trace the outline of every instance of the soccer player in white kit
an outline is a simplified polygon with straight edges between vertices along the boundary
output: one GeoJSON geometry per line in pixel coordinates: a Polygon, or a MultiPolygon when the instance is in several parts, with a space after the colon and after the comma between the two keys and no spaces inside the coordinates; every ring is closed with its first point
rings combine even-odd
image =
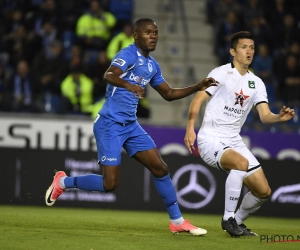
{"type": "Polygon", "coordinates": [[[202,104],[207,100],[207,104],[202,124],[197,136],[197,141],[200,157],[209,165],[229,173],[225,185],[225,205],[224,214],[221,223],[222,228],[232,236],[257,236],[257,234],[251,231],[245,226],[244,222],[249,216],[259,209],[262,204],[269,198],[271,191],[263,171],[258,161],[245,145],[239,133],[244,122],[253,105],[257,108],[261,122],[267,124],[288,121],[294,117],[295,111],[284,105],[278,114],[273,114],[269,109],[266,89],[264,84],[261,79],[248,70],[249,66],[253,59],[255,49],[253,39],[251,33],[247,31],[240,31],[232,36],[231,43],[230,53],[233,57],[233,62],[216,68],[209,73],[208,77],[212,77],[220,83],[217,87],[210,87],[203,91],[199,91],[195,96],[190,105],[185,138],[184,137],[185,144],[191,154],[194,149],[194,143],[196,139],[194,124],[202,104]],[[239,208],[235,214],[243,183],[250,191],[245,195],[239,208]]]}

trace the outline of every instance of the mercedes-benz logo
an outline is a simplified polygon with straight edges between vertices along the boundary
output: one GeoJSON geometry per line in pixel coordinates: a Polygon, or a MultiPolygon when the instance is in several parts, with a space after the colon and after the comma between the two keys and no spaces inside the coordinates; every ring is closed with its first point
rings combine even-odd
{"type": "Polygon", "coordinates": [[[186,208],[193,209],[198,209],[207,205],[213,198],[216,191],[216,182],[214,177],[209,170],[205,167],[199,164],[190,164],[182,167],[174,174],[172,179],[175,189],[177,193],[177,199],[179,204],[186,208]],[[179,187],[179,181],[182,177],[186,175],[189,174],[189,179],[188,184],[183,187],[179,187]],[[196,193],[199,201],[193,200],[194,201],[189,201],[184,198],[185,195],[191,194],[192,193],[196,193]],[[198,182],[199,177],[204,178],[206,186],[198,182]]]}

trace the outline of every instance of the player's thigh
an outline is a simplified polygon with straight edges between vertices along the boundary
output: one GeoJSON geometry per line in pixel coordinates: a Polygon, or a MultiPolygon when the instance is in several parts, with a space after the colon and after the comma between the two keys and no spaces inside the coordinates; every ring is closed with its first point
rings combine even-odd
{"type": "Polygon", "coordinates": [[[133,157],[144,166],[156,177],[160,178],[166,176],[168,173],[168,168],[166,164],[162,159],[160,154],[157,148],[154,148],[149,150],[137,152],[133,157]]]}
{"type": "Polygon", "coordinates": [[[130,157],[131,157],[137,153],[149,150],[150,150],[157,147],[156,146],[153,140],[147,132],[137,123],[136,122],[136,126],[132,130],[129,135],[126,139],[123,145],[124,148],[130,157]]]}
{"type": "Polygon", "coordinates": [[[221,165],[226,169],[233,169],[245,171],[247,172],[246,177],[258,170],[259,167],[260,169],[260,164],[256,158],[246,146],[244,142],[240,141],[232,145],[233,150],[229,150],[224,153],[221,160],[221,165]]]}
{"type": "Polygon", "coordinates": [[[134,158],[148,169],[153,174],[157,177],[161,177],[167,174],[168,172],[167,166],[162,159],[160,154],[156,147],[154,142],[150,135],[145,132],[141,126],[139,126],[131,133],[131,137],[126,140],[123,147],[127,152],[130,156],[134,158]]]}
{"type": "Polygon", "coordinates": [[[121,163],[121,157],[122,147],[124,139],[123,126],[120,124],[111,121],[111,120],[100,117],[94,124],[93,130],[96,142],[97,148],[98,160],[99,164],[107,166],[119,166],[121,163]]]}
{"type": "Polygon", "coordinates": [[[267,198],[270,196],[271,192],[269,185],[262,168],[260,166],[258,169],[244,179],[244,185],[251,191],[253,195],[259,198],[267,198]]]}
{"type": "Polygon", "coordinates": [[[234,170],[247,171],[248,169],[249,164],[248,159],[234,149],[230,148],[223,153],[220,159],[220,164],[223,169],[227,171],[234,170]]]}
{"type": "Polygon", "coordinates": [[[198,143],[198,145],[199,153],[201,157],[207,164],[211,166],[227,172],[233,169],[237,169],[236,165],[237,166],[238,166],[242,163],[240,162],[245,162],[246,160],[242,155],[235,151],[229,143],[222,141],[221,141],[217,138],[209,138],[204,142],[198,143]]]}
{"type": "Polygon", "coordinates": [[[241,142],[237,145],[235,145],[234,149],[240,154],[248,160],[248,165],[246,177],[250,175],[259,169],[261,166],[259,162],[249,149],[246,146],[243,142],[241,142]]]}

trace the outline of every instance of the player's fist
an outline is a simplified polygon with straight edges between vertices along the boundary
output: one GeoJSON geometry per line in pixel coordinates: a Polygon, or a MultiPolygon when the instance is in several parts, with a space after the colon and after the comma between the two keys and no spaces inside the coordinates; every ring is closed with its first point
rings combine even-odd
{"type": "Polygon", "coordinates": [[[145,95],[145,90],[139,85],[132,84],[128,84],[126,89],[134,94],[134,97],[139,97],[137,98],[142,99],[145,95]]]}
{"type": "Polygon", "coordinates": [[[213,78],[209,77],[210,78],[206,78],[202,80],[202,81],[197,84],[199,88],[198,91],[202,91],[206,89],[211,86],[218,86],[219,82],[217,81],[213,78]]]}
{"type": "Polygon", "coordinates": [[[295,112],[294,109],[288,108],[290,107],[283,106],[282,109],[281,109],[279,114],[281,122],[282,121],[287,121],[291,119],[295,116],[295,112]]]}

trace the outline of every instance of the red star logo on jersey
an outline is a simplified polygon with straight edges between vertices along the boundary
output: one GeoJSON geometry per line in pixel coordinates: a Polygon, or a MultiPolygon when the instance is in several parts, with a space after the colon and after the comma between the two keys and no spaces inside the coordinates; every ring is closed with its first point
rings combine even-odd
{"type": "Polygon", "coordinates": [[[243,107],[244,103],[244,101],[248,98],[250,97],[245,95],[244,96],[242,89],[241,89],[240,93],[236,93],[235,91],[236,98],[235,105],[238,104],[242,105],[240,106],[243,107]]]}

